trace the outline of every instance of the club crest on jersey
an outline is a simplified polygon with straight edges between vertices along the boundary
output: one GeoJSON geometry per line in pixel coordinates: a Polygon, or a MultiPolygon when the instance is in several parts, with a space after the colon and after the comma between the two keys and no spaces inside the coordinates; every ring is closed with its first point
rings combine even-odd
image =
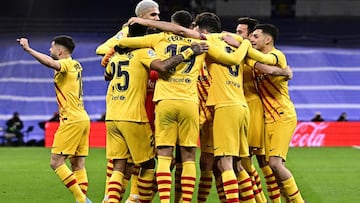
{"type": "Polygon", "coordinates": [[[115,37],[115,38],[119,40],[120,39],[123,37],[124,33],[121,31],[117,33],[115,37]]]}
{"type": "Polygon", "coordinates": [[[155,58],[156,54],[154,51],[155,50],[149,49],[147,52],[149,56],[153,58],[154,56],[155,58]]]}

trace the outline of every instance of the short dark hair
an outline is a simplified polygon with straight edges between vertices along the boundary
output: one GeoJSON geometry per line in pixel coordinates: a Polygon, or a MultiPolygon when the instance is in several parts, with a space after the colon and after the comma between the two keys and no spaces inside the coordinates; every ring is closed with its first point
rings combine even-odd
{"type": "Polygon", "coordinates": [[[132,37],[143,36],[147,34],[148,28],[149,27],[136,23],[129,25],[129,28],[128,37],[132,37]]]}
{"type": "Polygon", "coordinates": [[[171,21],[176,23],[184,27],[189,28],[191,26],[192,22],[192,16],[189,11],[183,10],[179,10],[172,14],[171,19],[171,21]]]}
{"type": "Polygon", "coordinates": [[[248,33],[249,33],[253,32],[255,27],[259,22],[259,21],[253,18],[249,17],[240,17],[240,19],[239,17],[237,21],[239,25],[240,24],[246,24],[248,27],[248,33]]]}
{"type": "Polygon", "coordinates": [[[200,29],[202,29],[206,30],[211,33],[218,33],[222,32],[221,26],[221,22],[219,17],[215,14],[210,12],[202,12],[196,16],[195,21],[194,20],[195,25],[199,26],[200,29]]]}
{"type": "Polygon", "coordinates": [[[255,26],[254,30],[259,29],[261,29],[263,33],[269,34],[273,39],[274,43],[277,39],[279,34],[279,30],[278,29],[275,25],[271,24],[259,24],[255,26]]]}
{"type": "Polygon", "coordinates": [[[75,43],[73,39],[72,38],[72,37],[65,35],[59,35],[61,36],[57,36],[53,38],[54,43],[57,44],[61,45],[68,49],[68,50],[70,53],[71,54],[75,48],[75,43]]]}

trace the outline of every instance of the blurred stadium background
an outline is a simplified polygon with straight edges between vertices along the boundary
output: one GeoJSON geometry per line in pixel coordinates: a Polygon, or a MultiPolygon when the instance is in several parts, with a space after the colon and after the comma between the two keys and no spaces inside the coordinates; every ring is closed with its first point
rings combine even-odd
{"type": "MultiPolygon", "coordinates": [[[[320,111],[327,121],[335,121],[342,112],[347,112],[349,120],[360,120],[360,29],[358,25],[360,21],[360,1],[353,0],[192,0],[155,0],[160,4],[161,20],[169,20],[169,16],[176,10],[183,9],[191,11],[194,15],[202,11],[211,11],[216,13],[220,16],[224,30],[234,31],[236,26],[236,18],[244,16],[255,17],[264,23],[273,23],[279,27],[280,33],[277,47],[284,51],[288,58],[288,62],[294,72],[294,79],[289,82],[291,97],[297,109],[299,120],[306,121],[310,120],[316,112],[320,111]]],[[[25,125],[25,129],[29,126],[34,126],[34,130],[26,139],[43,139],[44,132],[38,127],[38,122],[49,119],[57,109],[52,82],[53,71],[42,67],[19,47],[15,39],[19,37],[29,37],[31,47],[48,54],[51,39],[56,35],[65,34],[73,36],[77,44],[73,56],[81,62],[84,67],[84,92],[85,106],[92,120],[99,119],[105,111],[105,94],[107,85],[103,80],[103,70],[100,64],[101,58],[95,54],[96,47],[108,38],[114,35],[128,18],[134,15],[134,8],[138,0],[121,1],[117,0],[78,0],[74,1],[68,0],[14,0],[2,2],[0,11],[0,126],[4,126],[7,119],[11,118],[13,112],[18,112],[25,125]]]]}

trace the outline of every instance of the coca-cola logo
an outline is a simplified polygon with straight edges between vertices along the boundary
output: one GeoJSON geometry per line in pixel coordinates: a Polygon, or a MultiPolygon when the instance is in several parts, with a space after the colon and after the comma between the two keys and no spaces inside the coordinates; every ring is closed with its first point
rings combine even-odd
{"type": "Polygon", "coordinates": [[[322,131],[327,128],[328,124],[324,122],[316,123],[318,122],[302,122],[298,124],[296,128],[290,144],[291,147],[314,147],[323,146],[324,141],[326,136],[322,131]]]}

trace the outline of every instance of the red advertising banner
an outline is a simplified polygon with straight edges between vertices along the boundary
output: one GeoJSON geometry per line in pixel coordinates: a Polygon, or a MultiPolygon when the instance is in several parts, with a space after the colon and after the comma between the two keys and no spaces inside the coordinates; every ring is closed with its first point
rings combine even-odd
{"type": "Polygon", "coordinates": [[[360,146],[360,122],[299,122],[296,129],[291,141],[290,146],[293,147],[319,147],[326,146],[324,147],[343,146],[360,146]]]}
{"type": "MultiPolygon", "coordinates": [[[[292,147],[333,147],[360,146],[360,122],[299,122],[295,131],[292,139],[290,145],[292,147]]],[[[92,122],[91,125],[89,143],[90,147],[105,147],[106,143],[106,130],[104,122],[92,122]]],[[[58,127],[59,123],[55,122],[48,122],[45,126],[45,147],[51,147],[53,140],[54,135],[58,127]]]]}

